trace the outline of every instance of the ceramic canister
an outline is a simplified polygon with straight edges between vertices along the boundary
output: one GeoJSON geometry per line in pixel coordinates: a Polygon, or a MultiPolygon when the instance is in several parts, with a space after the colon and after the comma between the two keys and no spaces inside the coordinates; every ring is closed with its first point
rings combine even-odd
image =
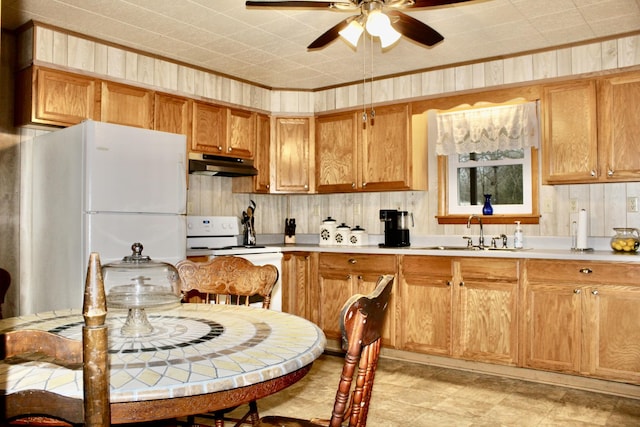
{"type": "Polygon", "coordinates": [[[319,245],[333,245],[335,241],[336,225],[336,220],[329,217],[322,221],[320,228],[319,239],[319,245]]]}
{"type": "Polygon", "coordinates": [[[349,245],[349,239],[351,230],[349,226],[343,223],[336,228],[334,240],[335,240],[335,244],[341,246],[345,246],[349,245]]]}
{"type": "Polygon", "coordinates": [[[352,246],[364,246],[368,245],[368,235],[365,229],[361,228],[359,225],[350,230],[349,243],[352,246]]]}

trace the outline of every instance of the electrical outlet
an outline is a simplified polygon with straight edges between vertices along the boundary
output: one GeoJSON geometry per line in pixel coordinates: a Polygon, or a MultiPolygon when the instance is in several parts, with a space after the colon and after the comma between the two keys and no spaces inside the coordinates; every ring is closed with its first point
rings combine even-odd
{"type": "Polygon", "coordinates": [[[638,197],[628,197],[627,200],[627,212],[630,213],[637,213],[638,211],[638,197]]]}
{"type": "Polygon", "coordinates": [[[545,213],[553,213],[553,199],[548,196],[543,198],[542,205],[542,212],[545,213]]]}
{"type": "Polygon", "coordinates": [[[571,198],[569,201],[570,208],[570,212],[573,213],[574,213],[578,212],[577,201],[577,199],[575,198],[571,198]]]}

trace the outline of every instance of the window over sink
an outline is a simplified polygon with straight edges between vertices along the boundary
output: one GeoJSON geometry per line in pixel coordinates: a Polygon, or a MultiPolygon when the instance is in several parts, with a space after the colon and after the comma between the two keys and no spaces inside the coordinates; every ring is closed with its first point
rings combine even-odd
{"type": "Polygon", "coordinates": [[[429,133],[430,145],[435,143],[439,172],[439,204],[438,221],[442,224],[463,222],[471,214],[481,214],[486,195],[490,193],[493,214],[482,219],[489,223],[512,223],[515,219],[525,223],[539,223],[538,196],[538,151],[539,127],[537,103],[515,100],[501,105],[489,104],[464,105],[445,111],[429,110],[429,133]]]}

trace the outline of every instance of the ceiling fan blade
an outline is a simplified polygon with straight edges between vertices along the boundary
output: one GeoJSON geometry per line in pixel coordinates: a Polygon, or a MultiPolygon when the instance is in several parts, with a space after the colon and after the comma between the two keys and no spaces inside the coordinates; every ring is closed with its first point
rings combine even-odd
{"type": "Polygon", "coordinates": [[[413,3],[415,4],[406,6],[412,8],[425,8],[429,7],[440,6],[457,3],[472,1],[473,0],[414,0],[413,3]]]}
{"type": "Polygon", "coordinates": [[[336,2],[328,1],[280,1],[275,0],[271,1],[246,1],[245,4],[246,7],[271,7],[294,8],[328,8],[332,7],[336,3],[345,3],[340,1],[336,2]]]}
{"type": "Polygon", "coordinates": [[[339,37],[339,32],[343,29],[348,25],[352,18],[352,16],[340,22],[328,30],[319,37],[314,41],[306,48],[310,50],[322,48],[334,40],[339,37]]]}
{"type": "Polygon", "coordinates": [[[418,20],[397,10],[390,10],[384,13],[397,19],[391,19],[391,26],[404,36],[426,46],[432,46],[445,39],[442,35],[429,26],[418,20]]]}

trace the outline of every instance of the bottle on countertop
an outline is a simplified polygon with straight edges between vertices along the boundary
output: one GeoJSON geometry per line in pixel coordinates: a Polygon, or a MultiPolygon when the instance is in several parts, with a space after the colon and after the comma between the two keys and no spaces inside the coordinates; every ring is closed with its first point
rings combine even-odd
{"type": "Polygon", "coordinates": [[[520,223],[520,221],[515,221],[516,225],[515,231],[514,234],[514,248],[519,249],[523,248],[524,246],[524,235],[522,227],[520,223]]]}

